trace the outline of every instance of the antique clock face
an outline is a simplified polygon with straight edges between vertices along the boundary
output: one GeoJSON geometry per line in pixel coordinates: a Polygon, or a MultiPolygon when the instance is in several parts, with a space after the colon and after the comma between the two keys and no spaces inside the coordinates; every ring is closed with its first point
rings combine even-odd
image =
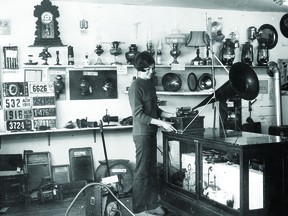
{"type": "Polygon", "coordinates": [[[53,14],[50,12],[43,12],[41,15],[41,21],[42,25],[41,32],[41,37],[44,38],[54,38],[54,23],[53,14]]]}

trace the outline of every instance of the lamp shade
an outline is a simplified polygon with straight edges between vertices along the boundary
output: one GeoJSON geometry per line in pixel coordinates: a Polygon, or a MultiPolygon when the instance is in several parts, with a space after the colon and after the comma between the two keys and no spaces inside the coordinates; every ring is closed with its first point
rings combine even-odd
{"type": "Polygon", "coordinates": [[[165,37],[165,40],[166,44],[170,45],[175,44],[176,44],[180,45],[185,44],[186,40],[186,36],[183,34],[181,34],[179,30],[175,29],[174,29],[171,34],[165,37]]]}
{"type": "Polygon", "coordinates": [[[209,46],[210,42],[210,39],[208,34],[204,31],[190,31],[190,34],[189,34],[185,45],[188,47],[204,47],[209,46]]]}

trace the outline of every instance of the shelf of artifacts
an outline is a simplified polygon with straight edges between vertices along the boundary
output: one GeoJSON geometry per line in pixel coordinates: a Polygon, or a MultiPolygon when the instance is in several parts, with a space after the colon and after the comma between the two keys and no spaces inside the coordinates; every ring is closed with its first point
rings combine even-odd
{"type": "MultiPolygon", "coordinates": [[[[50,137],[52,133],[60,133],[79,132],[92,131],[93,133],[94,142],[96,143],[96,132],[99,131],[100,131],[100,127],[94,127],[80,128],[76,127],[78,128],[73,128],[69,129],[65,128],[61,129],[52,129],[42,130],[22,131],[4,131],[0,132],[0,148],[1,150],[1,145],[2,137],[8,136],[29,135],[46,134],[47,136],[48,142],[48,146],[50,146],[50,137]]],[[[103,127],[103,131],[119,130],[132,129],[132,125],[124,125],[126,126],[118,125],[104,125],[103,127]]]]}
{"type": "MultiPolygon", "coordinates": [[[[213,92],[213,90],[205,90],[201,91],[190,91],[192,92],[184,91],[171,92],[169,91],[156,91],[156,94],[159,95],[176,96],[207,96],[212,94],[213,92]]],[[[128,91],[126,90],[122,92],[128,94],[128,91]]]]}

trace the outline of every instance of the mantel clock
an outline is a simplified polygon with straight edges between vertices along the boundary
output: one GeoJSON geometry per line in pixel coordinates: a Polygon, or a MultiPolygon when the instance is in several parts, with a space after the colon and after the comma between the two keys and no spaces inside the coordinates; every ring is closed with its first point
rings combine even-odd
{"type": "Polygon", "coordinates": [[[59,36],[60,34],[57,20],[56,20],[60,15],[59,16],[58,6],[52,5],[52,3],[48,0],[43,0],[40,5],[33,6],[35,7],[34,13],[34,17],[37,17],[36,25],[36,29],[35,33],[36,37],[34,43],[35,44],[31,46],[63,46],[63,45],[59,36]]]}

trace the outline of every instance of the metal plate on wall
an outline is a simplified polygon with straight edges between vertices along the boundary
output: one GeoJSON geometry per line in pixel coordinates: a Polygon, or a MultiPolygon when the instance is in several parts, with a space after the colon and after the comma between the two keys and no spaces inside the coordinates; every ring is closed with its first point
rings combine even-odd
{"type": "Polygon", "coordinates": [[[118,98],[117,81],[117,70],[69,70],[69,82],[70,96],[70,100],[78,100],[101,99],[114,99],[118,98]]]}

